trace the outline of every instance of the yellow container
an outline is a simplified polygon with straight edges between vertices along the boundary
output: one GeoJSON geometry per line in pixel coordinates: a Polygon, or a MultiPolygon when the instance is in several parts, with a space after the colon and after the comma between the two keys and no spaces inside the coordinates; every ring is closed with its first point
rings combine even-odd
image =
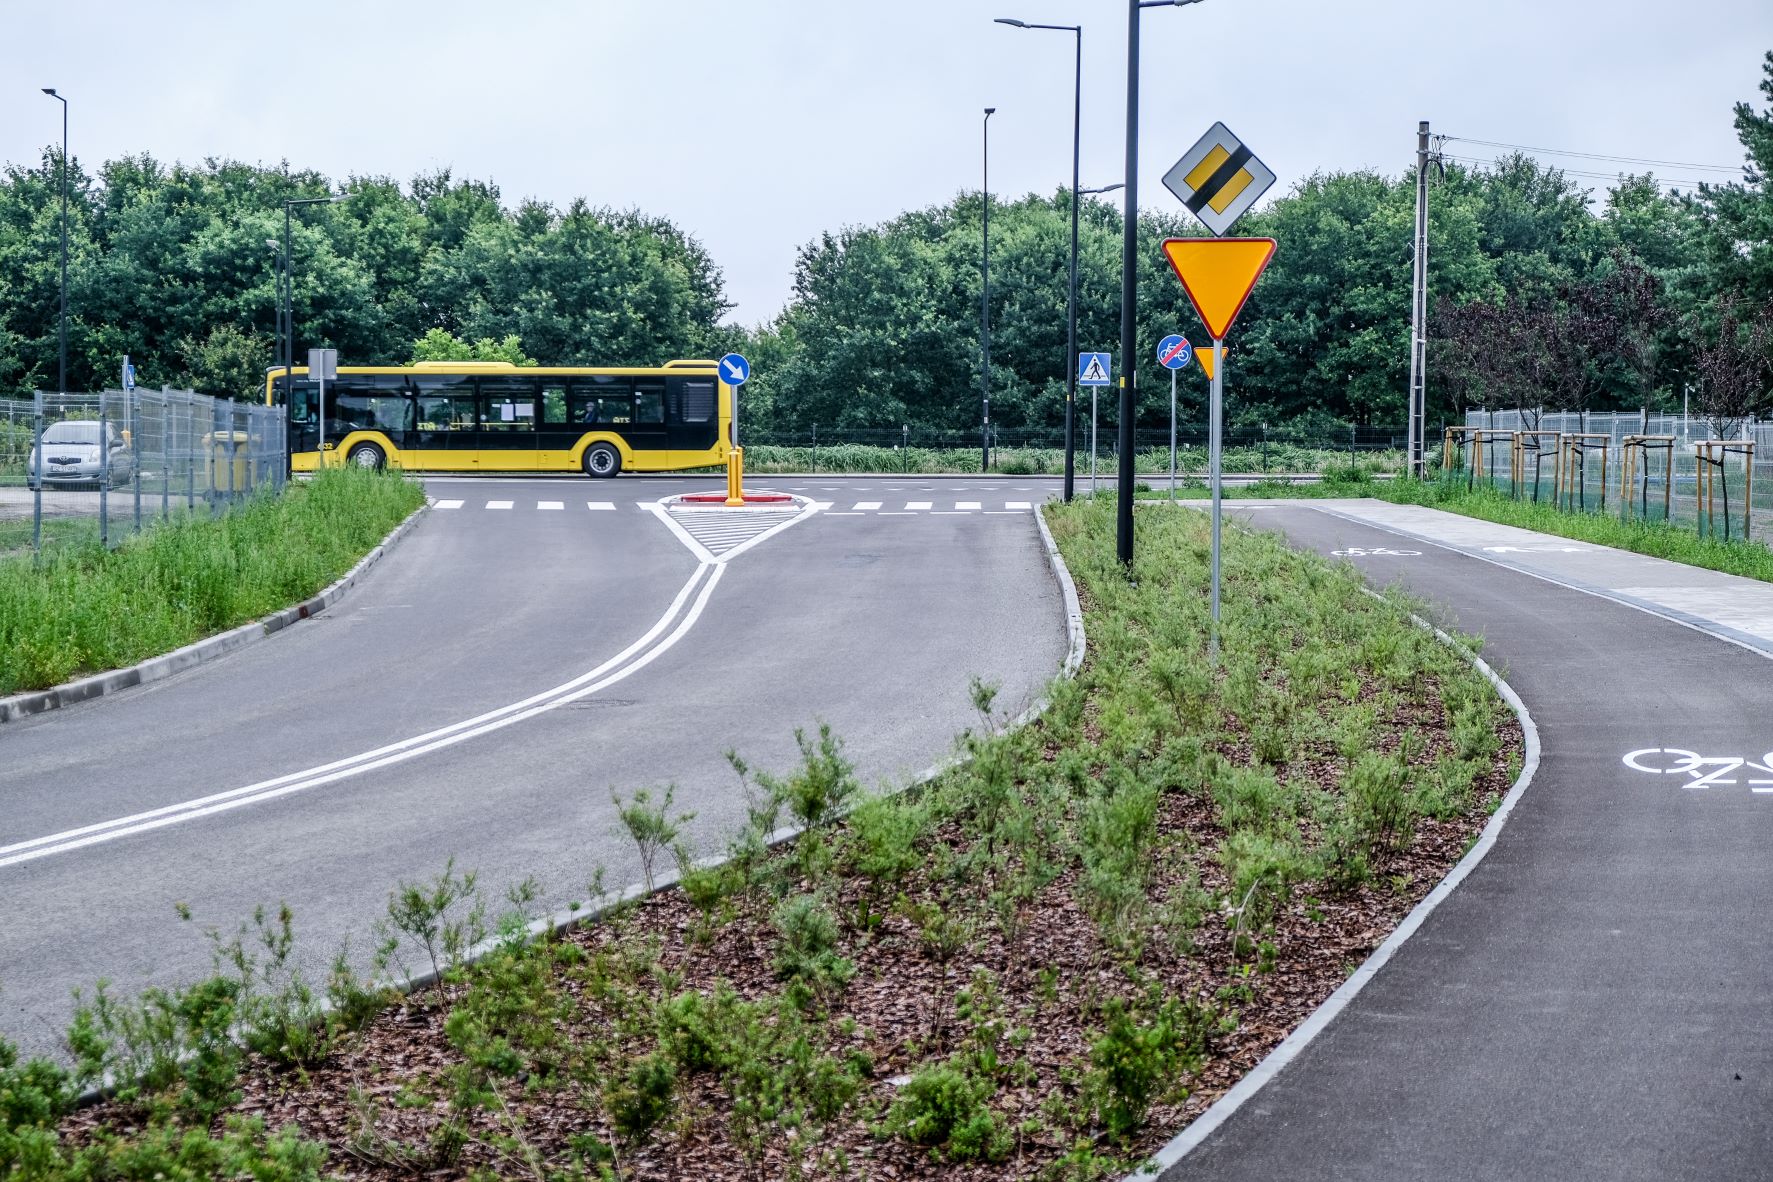
{"type": "Polygon", "coordinates": [[[210,458],[210,489],[219,494],[251,492],[252,470],[250,459],[250,434],[243,431],[221,431],[204,437],[210,458]]]}

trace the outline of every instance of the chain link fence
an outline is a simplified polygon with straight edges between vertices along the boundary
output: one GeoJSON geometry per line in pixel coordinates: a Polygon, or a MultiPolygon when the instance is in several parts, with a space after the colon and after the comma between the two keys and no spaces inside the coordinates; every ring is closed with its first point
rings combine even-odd
{"type": "Polygon", "coordinates": [[[218,514],[229,504],[262,489],[280,489],[286,478],[285,418],[281,409],[166,389],[87,393],[35,393],[31,399],[0,399],[0,556],[71,544],[112,545],[158,521],[193,513],[218,514]]]}
{"type": "Polygon", "coordinates": [[[1773,526],[1773,423],[1745,422],[1729,439],[1721,439],[1708,422],[1679,415],[1620,412],[1539,412],[1469,411],[1442,471],[1471,485],[1485,485],[1532,500],[1553,501],[1565,508],[1608,511],[1655,520],[1666,519],[1727,537],[1764,536],[1773,526]]]}
{"type": "MultiPolygon", "coordinates": [[[[798,431],[754,430],[740,426],[748,471],[936,473],[980,471],[985,442],[980,431],[935,431],[910,428],[844,429],[813,427],[798,431]]],[[[1227,428],[1223,437],[1225,471],[1236,474],[1287,474],[1316,473],[1357,464],[1375,471],[1402,471],[1407,428],[1335,424],[1299,429],[1280,427],[1227,428]]],[[[990,434],[991,471],[1012,475],[1051,475],[1063,472],[1064,429],[1032,429],[993,429],[990,434]]],[[[1112,479],[1118,468],[1118,429],[1099,423],[1093,436],[1086,414],[1076,423],[1076,472],[1088,476],[1093,458],[1098,475],[1112,479]]],[[[1142,477],[1169,472],[1170,435],[1167,427],[1135,432],[1135,469],[1142,477]]],[[[1191,425],[1177,428],[1177,466],[1182,475],[1199,476],[1207,467],[1207,433],[1203,426],[1191,425]]]]}

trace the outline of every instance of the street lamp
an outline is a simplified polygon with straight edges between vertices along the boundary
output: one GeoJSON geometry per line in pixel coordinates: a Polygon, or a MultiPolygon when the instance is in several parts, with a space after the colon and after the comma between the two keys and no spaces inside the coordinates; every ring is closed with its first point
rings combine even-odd
{"type": "Polygon", "coordinates": [[[58,392],[65,394],[67,390],[67,289],[68,227],[68,101],[54,88],[41,88],[43,93],[55,99],[63,105],[63,122],[60,163],[61,181],[60,309],[59,318],[59,359],[58,392]]]}
{"type": "Polygon", "coordinates": [[[981,318],[982,390],[982,474],[989,470],[990,427],[989,423],[990,367],[989,329],[989,188],[988,173],[989,120],[997,108],[987,106],[984,110],[982,125],[983,148],[982,153],[983,242],[981,318]]]}
{"type": "Polygon", "coordinates": [[[1068,283],[1067,350],[1064,364],[1067,377],[1065,409],[1065,451],[1063,496],[1066,501],[1073,499],[1075,442],[1074,412],[1076,388],[1078,239],[1079,235],[1079,188],[1081,97],[1081,26],[1029,23],[1010,18],[998,18],[995,23],[1023,29],[1036,29],[1073,32],[1075,44],[1074,93],[1073,176],[1071,210],[1071,235],[1068,283]]]}
{"type": "MultiPolygon", "coordinates": [[[[346,193],[332,196],[300,199],[285,199],[283,203],[285,214],[285,234],[282,241],[282,288],[280,310],[280,334],[283,352],[284,385],[283,390],[286,412],[293,394],[293,303],[291,259],[292,248],[291,212],[294,207],[324,204],[336,204],[350,200],[354,194],[346,193]]],[[[317,441],[317,467],[323,463],[324,439],[317,441]]],[[[276,241],[267,238],[267,245],[276,241]]],[[[299,448],[291,446],[290,453],[299,448]]]]}
{"type": "Polygon", "coordinates": [[[1136,411],[1137,188],[1140,9],[1151,7],[1183,6],[1200,0],[1128,0],[1128,46],[1125,185],[1121,327],[1122,374],[1120,388],[1120,405],[1117,516],[1117,557],[1130,575],[1133,561],[1134,443],[1134,419],[1136,411]]]}

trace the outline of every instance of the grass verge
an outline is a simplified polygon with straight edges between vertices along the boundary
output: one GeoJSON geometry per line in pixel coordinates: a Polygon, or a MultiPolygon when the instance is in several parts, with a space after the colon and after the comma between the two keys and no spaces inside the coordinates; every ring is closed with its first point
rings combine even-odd
{"type": "Polygon", "coordinates": [[[678,839],[683,820],[670,787],[640,789],[619,806],[644,868],[675,857],[681,884],[555,939],[526,937],[542,890],[529,880],[504,890],[503,919],[476,878],[454,868],[392,891],[371,974],[440,969],[443,983],[399,998],[363,986],[342,956],[324,983],[308,984],[293,966],[291,916],[267,911],[217,945],[214,979],[124,1004],[101,992],[79,1013],[69,1037],[75,1068],[0,1061],[0,1168],[31,1154],[35,1179],[90,1177],[125,1161],[134,1176],[188,1176],[185,1157],[263,1179],[350,1178],[720,1179],[884,1177],[1104,1180],[1131,1168],[1232,1084],[1340,983],[1469,846],[1518,767],[1519,731],[1487,682],[1392,603],[1372,600],[1353,573],[1259,535],[1227,531],[1223,662],[1206,659],[1206,523],[1193,513],[1147,519],[1135,584],[1123,578],[1114,554],[1112,505],[1081,503],[1051,509],[1052,529],[1079,584],[1092,650],[1075,680],[1058,684],[1040,721],[998,736],[991,687],[974,685],[980,725],[959,741],[966,761],[916,792],[870,797],[825,729],[801,735],[801,765],[770,776],[731,756],[751,817],[718,866],[697,865],[678,839]],[[72,1113],[72,1090],[107,1073],[122,1084],[114,1100],[72,1113]],[[795,842],[770,848],[763,838],[785,822],[804,827],[795,842]],[[492,931],[496,949],[469,965],[462,953],[492,931]]]}
{"type": "Polygon", "coordinates": [[[0,694],[47,688],[84,674],[122,667],[282,609],[313,594],[342,575],[424,499],[421,488],[398,477],[341,469],[308,483],[292,484],[283,495],[254,498],[217,519],[193,518],[171,521],[104,551],[94,541],[58,547],[34,561],[28,557],[0,559],[0,694]]]}
{"type": "MultiPolygon", "coordinates": [[[[1350,479],[1340,473],[1314,485],[1289,485],[1277,482],[1258,482],[1225,490],[1225,499],[1313,499],[1365,497],[1444,510],[1480,519],[1764,581],[1773,581],[1773,552],[1763,542],[1703,537],[1691,526],[1659,521],[1625,520],[1611,513],[1561,510],[1546,502],[1523,501],[1484,487],[1469,490],[1454,482],[1405,480],[1375,481],[1362,476],[1350,479]]],[[[1209,495],[1202,487],[1180,490],[1183,496],[1197,500],[1209,495]]]]}

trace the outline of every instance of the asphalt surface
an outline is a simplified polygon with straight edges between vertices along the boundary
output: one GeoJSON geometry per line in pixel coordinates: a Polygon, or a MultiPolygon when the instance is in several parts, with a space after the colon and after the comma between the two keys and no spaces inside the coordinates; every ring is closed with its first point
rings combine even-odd
{"type": "Polygon", "coordinates": [[[1444,609],[1448,623],[1483,638],[1483,653],[1528,704],[1544,744],[1540,768],[1487,857],[1323,1033],[1192,1153],[1162,1175],[1165,1182],[1199,1179],[1758,1179],[1773,1176],[1773,952],[1768,939],[1773,889],[1773,794],[1756,791],[1755,779],[1773,786],[1773,669],[1763,653],[1509,567],[1513,554],[1487,560],[1295,505],[1227,509],[1318,553],[1348,552],[1373,585],[1399,584],[1444,609]],[[1713,762],[1688,773],[1686,755],[1638,754],[1639,764],[1678,769],[1673,774],[1635,771],[1624,758],[1648,748],[1684,749],[1713,762]]]}
{"type": "Polygon", "coordinates": [[[435,876],[448,857],[479,871],[495,900],[505,886],[532,874],[546,886],[545,908],[583,899],[596,866],[617,886],[640,879],[639,859],[615,819],[610,793],[675,783],[677,806],[696,812],[689,839],[698,852],[715,852],[743,819],[743,794],[722,753],[734,748],[756,766],[785,772],[795,757],[793,729],[829,722],[868,783],[900,782],[946,756],[958,731],[975,722],[968,677],[998,682],[1000,712],[1024,709],[1058,670],[1066,648],[1063,606],[1029,509],[1004,509],[1011,500],[1038,503],[1056,482],[863,480],[809,486],[835,512],[814,513],[716,568],[700,566],[689,548],[638,502],[709,482],[678,479],[428,481],[435,508],[335,609],[225,658],[149,686],[0,728],[0,1031],[32,1052],[53,1050],[70,1014],[69,990],[106,976],[121,993],[191,979],[210,964],[202,935],[175,918],[174,903],[229,931],[259,904],[291,903],[305,964],[318,971],[347,935],[362,950],[396,880],[435,876]],[[484,715],[491,721],[379,757],[362,755],[484,715]],[[532,696],[539,705],[524,718],[507,708],[532,696]],[[884,512],[849,508],[879,500],[884,512]]]}

